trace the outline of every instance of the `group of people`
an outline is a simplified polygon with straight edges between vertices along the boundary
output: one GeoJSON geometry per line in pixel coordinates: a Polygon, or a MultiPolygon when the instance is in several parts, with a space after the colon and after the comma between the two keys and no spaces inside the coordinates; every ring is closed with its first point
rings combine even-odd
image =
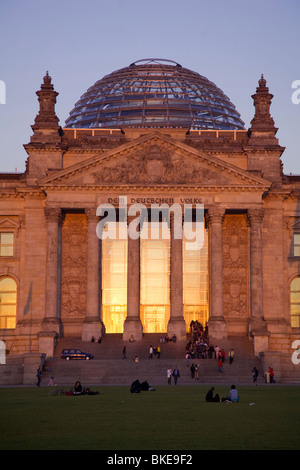
{"type": "Polygon", "coordinates": [[[172,378],[174,381],[174,385],[177,385],[178,380],[180,376],[180,373],[178,367],[177,367],[173,370],[170,366],[167,370],[167,381],[168,385],[171,385],[172,383],[172,378]]]}
{"type": "Polygon", "coordinates": [[[199,380],[199,364],[195,364],[193,362],[190,368],[191,378],[197,380],[199,380]]]}
{"type": "MultiPolygon", "coordinates": [[[[97,341],[99,345],[100,343],[101,345],[102,339],[102,338],[103,337],[99,336],[97,341]]],[[[94,343],[96,342],[96,340],[94,336],[91,337],[91,342],[94,343]]]]}
{"type": "Polygon", "coordinates": [[[220,398],[219,394],[215,393],[217,394],[214,395],[215,388],[213,387],[210,388],[206,395],[206,402],[239,402],[239,395],[238,391],[235,386],[236,385],[232,385],[229,391],[228,395],[227,395],[221,399],[220,398]]]}
{"type": "Polygon", "coordinates": [[[153,356],[156,355],[158,359],[160,358],[161,350],[160,346],[155,347],[153,348],[152,344],[149,349],[149,358],[152,359],[153,359],[153,356]]]}
{"type": "Polygon", "coordinates": [[[205,343],[203,339],[199,339],[195,341],[195,342],[191,340],[186,344],[186,357],[189,356],[189,358],[194,359],[205,359],[210,358],[212,357],[211,353],[211,349],[206,342],[205,343]]]}
{"type": "Polygon", "coordinates": [[[177,337],[175,333],[174,332],[173,336],[168,336],[170,335],[166,334],[160,337],[160,343],[167,343],[169,342],[176,343],[177,339],[177,337]]]}
{"type": "Polygon", "coordinates": [[[89,389],[90,388],[82,387],[82,386],[80,381],[76,381],[73,392],[67,392],[68,395],[72,395],[70,394],[77,395],[96,395],[100,393],[98,391],[94,392],[89,389]]]}
{"type": "Polygon", "coordinates": [[[190,324],[190,329],[193,340],[195,341],[198,339],[202,339],[208,342],[208,326],[203,327],[202,323],[196,320],[197,321],[192,320],[190,324]]]}

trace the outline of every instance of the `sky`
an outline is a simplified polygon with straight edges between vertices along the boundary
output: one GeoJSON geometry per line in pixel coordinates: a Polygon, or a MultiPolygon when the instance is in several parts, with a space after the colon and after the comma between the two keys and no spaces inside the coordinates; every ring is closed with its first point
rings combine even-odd
{"type": "Polygon", "coordinates": [[[37,93],[47,70],[58,93],[56,111],[62,128],[70,112],[82,94],[99,79],[108,74],[141,59],[158,58],[173,60],[181,65],[206,77],[222,89],[236,107],[245,123],[245,128],[249,128],[254,111],[251,95],[255,93],[261,73],[265,77],[270,91],[274,96],[271,108],[271,113],[278,131],[279,144],[285,148],[282,158],[285,173],[300,174],[300,104],[293,103],[292,96],[295,91],[292,87],[293,82],[300,79],[299,54],[300,30],[299,26],[300,4],[298,0],[94,0],[0,0],[0,107],[0,172],[24,172],[27,154],[23,146],[29,142],[35,117],[38,112],[37,93]],[[5,104],[2,96],[5,83],[5,104]]]}

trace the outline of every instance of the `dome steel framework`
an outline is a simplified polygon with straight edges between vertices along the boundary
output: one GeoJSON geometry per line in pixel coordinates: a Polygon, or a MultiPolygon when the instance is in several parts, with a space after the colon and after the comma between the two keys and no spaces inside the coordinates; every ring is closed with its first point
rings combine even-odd
{"type": "Polygon", "coordinates": [[[199,74],[188,69],[173,61],[162,59],[143,59],[135,62],[104,77],[98,81],[86,91],[75,105],[66,122],[66,128],[100,128],[152,127],[173,128],[208,129],[218,129],[227,130],[244,129],[244,124],[234,106],[226,95],[215,84],[199,74]]]}

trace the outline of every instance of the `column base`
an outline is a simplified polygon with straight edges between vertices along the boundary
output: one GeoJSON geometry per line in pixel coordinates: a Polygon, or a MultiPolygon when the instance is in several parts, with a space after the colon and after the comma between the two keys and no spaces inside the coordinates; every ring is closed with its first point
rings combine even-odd
{"type": "Polygon", "coordinates": [[[187,335],[186,330],[186,325],[185,321],[183,317],[173,317],[169,319],[167,330],[168,336],[172,337],[175,333],[177,340],[181,341],[186,340],[187,335]]]}
{"type": "Polygon", "coordinates": [[[267,351],[268,351],[269,347],[269,332],[268,332],[266,323],[263,319],[258,321],[254,321],[250,323],[249,328],[250,336],[252,337],[253,343],[254,352],[257,357],[259,357],[260,353],[267,351]]]}
{"type": "Polygon", "coordinates": [[[30,354],[25,354],[23,357],[23,385],[36,385],[37,381],[36,375],[38,367],[43,367],[43,364],[45,360],[45,356],[43,354],[37,353],[28,353],[30,354]]]}
{"type": "Polygon", "coordinates": [[[99,337],[102,338],[103,336],[103,325],[99,318],[95,317],[96,318],[87,318],[84,322],[82,326],[82,341],[91,341],[92,337],[94,337],[96,341],[99,337]]]}
{"type": "Polygon", "coordinates": [[[57,332],[55,331],[42,331],[38,333],[39,347],[39,353],[44,354],[48,357],[52,357],[54,356],[54,352],[57,340],[59,336],[57,332]]]}
{"type": "Polygon", "coordinates": [[[59,320],[55,317],[50,317],[44,319],[41,324],[41,332],[55,332],[59,335],[61,332],[61,324],[59,320]]]}
{"type": "Polygon", "coordinates": [[[269,367],[272,367],[274,371],[275,377],[275,381],[277,382],[281,382],[281,365],[282,355],[281,351],[266,351],[260,353],[259,356],[261,360],[264,375],[269,369],[269,367]]]}
{"type": "Polygon", "coordinates": [[[227,340],[227,329],[225,319],[222,317],[217,317],[208,321],[208,329],[209,341],[212,345],[213,344],[219,341],[226,340],[227,340]]]}
{"type": "Polygon", "coordinates": [[[134,341],[138,341],[142,340],[143,334],[143,329],[141,321],[139,317],[130,317],[125,319],[123,333],[123,340],[125,341],[129,341],[133,337],[134,341]]]}

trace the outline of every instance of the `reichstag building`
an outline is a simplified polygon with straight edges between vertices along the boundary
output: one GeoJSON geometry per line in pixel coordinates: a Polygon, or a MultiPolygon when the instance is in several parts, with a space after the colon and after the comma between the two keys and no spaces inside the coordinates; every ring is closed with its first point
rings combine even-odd
{"type": "Polygon", "coordinates": [[[37,93],[39,109],[34,121],[30,141],[24,145],[27,157],[25,173],[0,174],[0,336],[12,355],[24,355],[30,350],[52,357],[58,338],[71,336],[88,342],[93,337],[120,333],[126,341],[131,337],[140,342],[147,333],[175,333],[179,341],[185,341],[193,320],[208,326],[210,340],[215,343],[236,335],[250,338],[255,356],[262,354],[276,365],[277,373],[286,378],[300,377],[300,373],[291,360],[295,342],[300,336],[300,177],[285,174],[281,159],[284,149],[276,139],[277,128],[270,111],[272,98],[265,77],[261,76],[249,92],[249,107],[254,105],[250,129],[246,128],[235,106],[219,87],[203,76],[173,61],[158,59],[146,59],[135,62],[100,79],[79,98],[64,125],[60,125],[55,109],[58,94],[47,71],[37,93]],[[201,233],[200,243],[192,243],[190,237],[201,233]],[[128,234],[129,223],[136,227],[135,236],[128,234]],[[113,219],[101,224],[109,212],[115,215],[113,219]],[[182,236],[175,237],[175,226],[182,229],[182,236]],[[138,206],[143,207],[141,213],[134,212],[138,206]],[[198,211],[202,220],[198,226],[198,211]]]}

